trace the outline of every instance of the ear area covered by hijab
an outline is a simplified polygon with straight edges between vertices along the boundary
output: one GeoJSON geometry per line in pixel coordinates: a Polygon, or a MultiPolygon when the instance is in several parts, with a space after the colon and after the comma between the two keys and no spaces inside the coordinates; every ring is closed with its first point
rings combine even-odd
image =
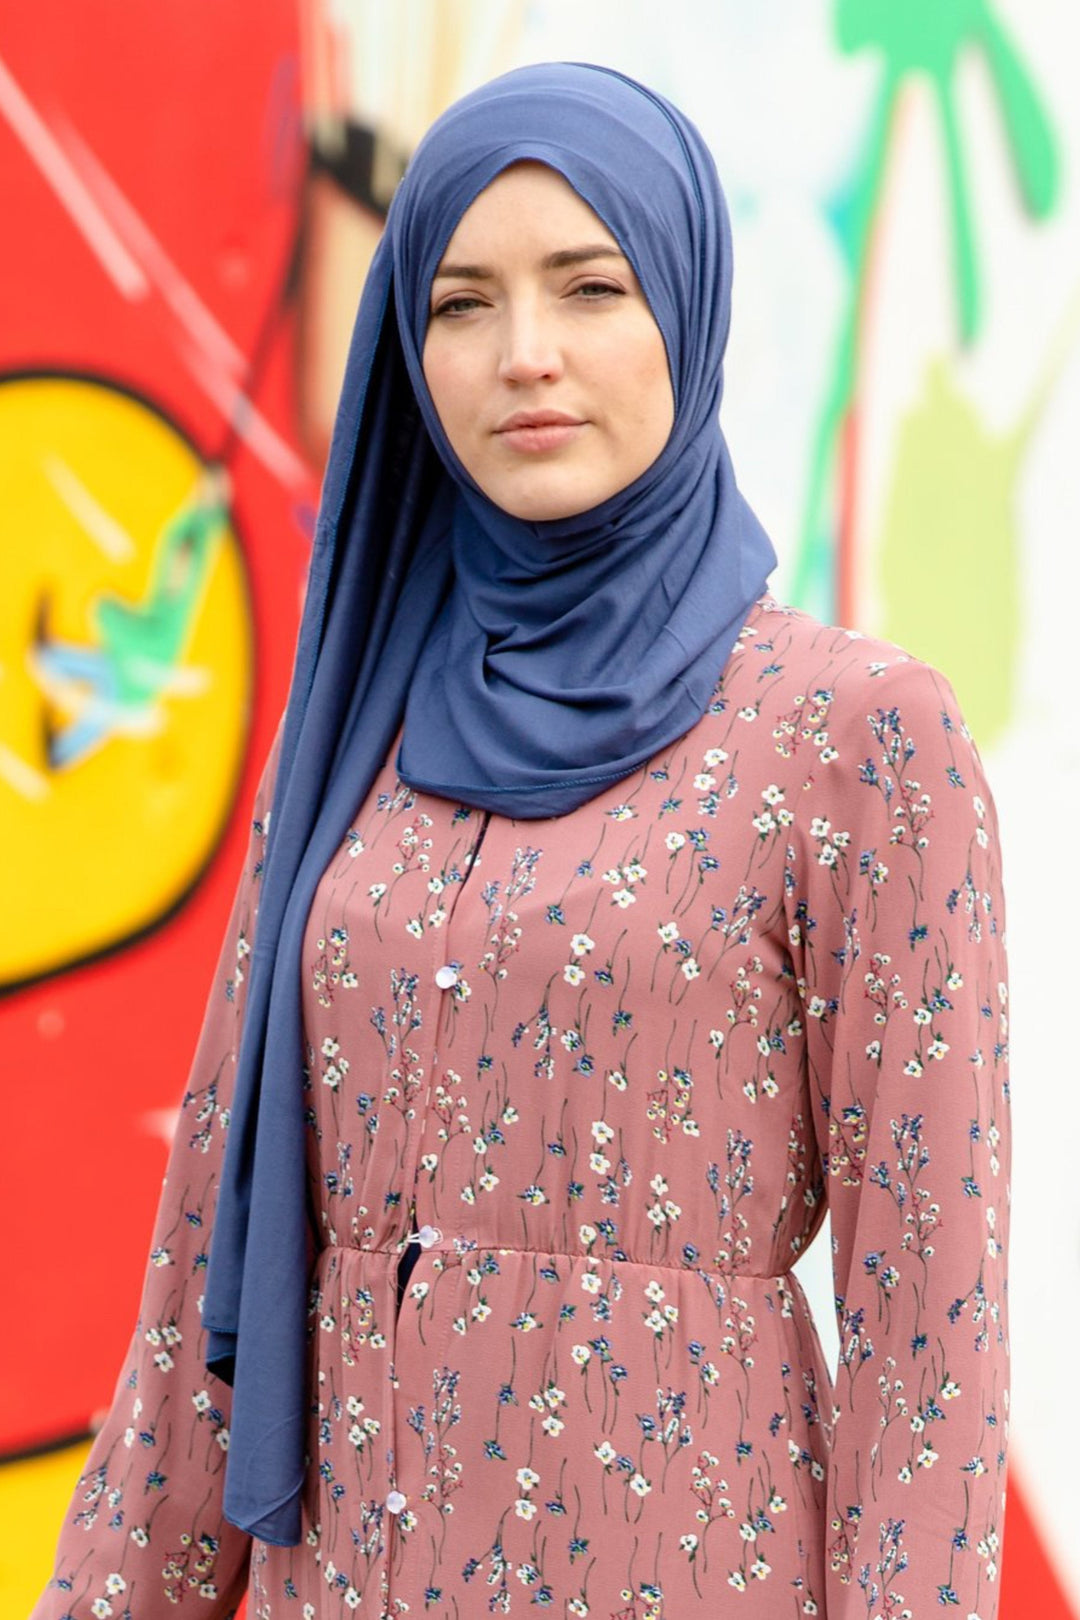
{"type": "Polygon", "coordinates": [[[273,797],[245,1019],[205,1294],[208,1367],[234,1384],[224,1509],[231,1522],[273,1544],[299,1542],[307,1399],[305,1372],[307,1277],[314,1240],[307,1213],[302,1095],[303,1060],[299,957],[314,889],[403,726],[398,772],[406,784],[510,816],[565,815],[687,731],[702,716],[733,643],[776,560],[769,540],[738,490],[718,419],[731,290],[730,227],[713,161],[695,127],[663,99],[611,70],[579,64],[548,64],[512,71],[457,102],[423,138],[397,191],[360,300],[328,461],[273,797]],[[631,261],[666,344],[676,407],[669,443],[646,473],[599,507],[565,520],[527,524],[494,507],[466,474],[443,433],[424,380],[421,360],[432,275],[464,210],[497,173],[519,160],[543,161],[562,174],[607,226],[631,261]]]}

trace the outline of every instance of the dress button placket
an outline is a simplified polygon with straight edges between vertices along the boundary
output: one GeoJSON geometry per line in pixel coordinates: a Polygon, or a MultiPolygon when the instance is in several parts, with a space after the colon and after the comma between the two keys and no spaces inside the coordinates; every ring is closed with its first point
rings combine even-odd
{"type": "MultiPolygon", "coordinates": [[[[456,988],[460,981],[461,965],[445,959],[433,970],[432,979],[440,995],[439,1013],[435,1020],[436,1038],[430,1059],[428,1096],[430,1096],[431,1079],[437,1060],[439,1033],[446,1015],[440,998],[456,988]]],[[[421,1251],[427,1251],[442,1243],[444,1235],[441,1229],[425,1221],[416,1231],[409,1232],[402,1242],[406,1250],[415,1243],[421,1251]]],[[[409,1497],[395,1485],[385,1497],[386,1512],[396,1519],[406,1508],[409,1497]]],[[[441,945],[443,950],[447,948],[449,923],[442,933],[441,945]]],[[[396,1454],[397,1427],[396,1408],[393,1413],[394,1450],[396,1454]]],[[[423,1118],[413,1121],[418,1136],[423,1133],[423,1118]]],[[[459,1258],[455,1249],[450,1256],[444,1251],[444,1260],[450,1259],[452,1264],[459,1258]]],[[[398,1466],[397,1455],[393,1453],[393,1478],[398,1466]]],[[[490,818],[485,815],[481,838],[490,818]]],[[[410,1208],[411,1217],[415,1220],[415,1203],[410,1208]]],[[[470,861],[469,874],[474,863],[470,861]]]]}
{"type": "Polygon", "coordinates": [[[417,1231],[409,1233],[405,1239],[405,1244],[418,1243],[422,1249],[429,1249],[439,1242],[442,1237],[441,1229],[425,1223],[417,1231]]]}

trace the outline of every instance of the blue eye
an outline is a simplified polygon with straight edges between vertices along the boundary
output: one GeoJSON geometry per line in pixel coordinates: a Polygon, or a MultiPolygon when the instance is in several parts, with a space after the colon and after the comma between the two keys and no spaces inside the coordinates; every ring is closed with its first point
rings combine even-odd
{"type": "Polygon", "coordinates": [[[432,311],[432,318],[447,316],[451,317],[466,314],[476,307],[480,307],[482,301],[470,295],[464,294],[448,298],[432,311]]]}
{"type": "Polygon", "coordinates": [[[593,282],[585,282],[574,289],[574,296],[580,296],[586,301],[597,301],[610,296],[623,296],[623,289],[609,283],[593,282]]]}

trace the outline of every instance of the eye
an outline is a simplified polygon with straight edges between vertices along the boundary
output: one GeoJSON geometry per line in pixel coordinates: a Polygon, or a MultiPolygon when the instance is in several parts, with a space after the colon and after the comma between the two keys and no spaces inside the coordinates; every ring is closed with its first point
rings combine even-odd
{"type": "Polygon", "coordinates": [[[573,296],[588,302],[598,302],[613,298],[624,296],[623,289],[617,285],[601,281],[591,280],[580,283],[571,290],[573,296]]]}
{"type": "Polygon", "coordinates": [[[448,296],[431,311],[431,318],[458,317],[468,314],[477,308],[483,307],[483,300],[472,294],[462,293],[448,296]]]}

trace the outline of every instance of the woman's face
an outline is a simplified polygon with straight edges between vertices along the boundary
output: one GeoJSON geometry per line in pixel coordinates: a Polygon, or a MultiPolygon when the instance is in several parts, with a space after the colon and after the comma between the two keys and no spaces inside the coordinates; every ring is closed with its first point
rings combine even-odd
{"type": "Polygon", "coordinates": [[[542,164],[518,163],[498,175],[463,214],[433,279],[422,366],[432,399],[453,451],[485,495],[514,517],[534,521],[565,518],[591,509],[635,480],[660,455],[673,425],[674,403],[664,342],[636,277],[608,229],[562,177],[542,164]]]}

